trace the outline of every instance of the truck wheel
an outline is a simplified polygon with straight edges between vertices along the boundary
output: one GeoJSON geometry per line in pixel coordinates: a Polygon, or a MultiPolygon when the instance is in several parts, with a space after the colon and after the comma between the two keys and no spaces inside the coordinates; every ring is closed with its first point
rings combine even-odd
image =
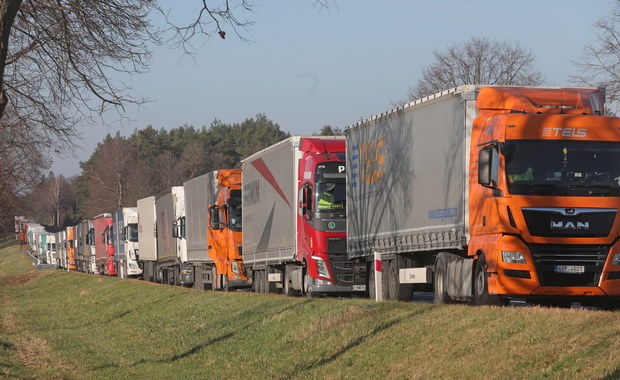
{"type": "Polygon", "coordinates": [[[320,293],[316,292],[312,292],[308,291],[308,285],[310,281],[310,276],[306,274],[304,276],[303,282],[304,280],[304,292],[307,298],[318,298],[322,295],[320,293]]]}
{"type": "Polygon", "coordinates": [[[399,273],[400,268],[398,259],[391,261],[389,267],[388,276],[386,276],[388,279],[388,292],[391,300],[400,301],[411,301],[413,296],[413,288],[412,284],[400,284],[399,273]]]}
{"type": "Polygon", "coordinates": [[[287,266],[286,268],[285,266],[284,271],[283,295],[288,296],[294,296],[297,294],[294,294],[295,292],[290,283],[290,270],[287,266]]]}
{"type": "Polygon", "coordinates": [[[261,271],[254,271],[253,274],[253,288],[255,293],[260,293],[261,291],[261,284],[260,277],[261,271]]]}
{"type": "Polygon", "coordinates": [[[502,305],[507,303],[501,296],[495,295],[490,295],[488,292],[488,282],[486,261],[484,255],[480,255],[476,262],[474,278],[474,305],[502,305]]]}
{"type": "Polygon", "coordinates": [[[222,289],[224,292],[228,292],[232,289],[230,289],[227,275],[221,275],[221,279],[222,289]]]}
{"type": "Polygon", "coordinates": [[[447,255],[441,251],[436,257],[435,266],[434,279],[433,277],[434,287],[434,304],[449,304],[454,302],[447,292],[447,286],[448,282],[447,273],[447,255]]]}
{"type": "Polygon", "coordinates": [[[262,270],[258,271],[258,283],[259,293],[265,294],[268,292],[267,283],[267,277],[266,272],[265,270],[262,270]]]}
{"type": "Polygon", "coordinates": [[[261,270],[262,288],[261,294],[262,293],[267,294],[269,293],[269,289],[268,274],[267,270],[263,270],[262,272],[261,270]]]}

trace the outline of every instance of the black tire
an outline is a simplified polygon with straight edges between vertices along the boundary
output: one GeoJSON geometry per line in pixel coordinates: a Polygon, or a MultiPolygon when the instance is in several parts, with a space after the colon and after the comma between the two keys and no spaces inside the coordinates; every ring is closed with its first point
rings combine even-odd
{"type": "Polygon", "coordinates": [[[253,274],[253,289],[255,293],[260,293],[261,291],[260,279],[260,275],[261,271],[254,271],[253,274]]]}
{"type": "Polygon", "coordinates": [[[474,281],[474,305],[505,305],[508,301],[497,295],[490,295],[488,291],[488,278],[486,261],[484,255],[480,255],[475,264],[474,281]]]}
{"type": "Polygon", "coordinates": [[[286,267],[285,266],[284,273],[284,274],[283,294],[287,296],[299,296],[299,292],[292,288],[291,284],[290,283],[290,279],[292,268],[286,267]]]}
{"type": "Polygon", "coordinates": [[[320,293],[307,291],[309,289],[308,285],[310,281],[310,277],[307,273],[307,267],[304,267],[303,272],[303,293],[306,297],[311,298],[316,298],[320,297],[320,293]]]}
{"type": "Polygon", "coordinates": [[[267,274],[266,270],[261,270],[260,273],[260,293],[267,294],[268,292],[268,287],[267,274]]]}
{"type": "Polygon", "coordinates": [[[401,301],[412,301],[413,295],[413,284],[400,284],[399,273],[400,269],[399,260],[397,259],[391,262],[389,266],[389,270],[387,274],[388,286],[388,293],[390,297],[390,300],[401,301]]]}
{"type": "Polygon", "coordinates": [[[433,280],[434,284],[434,304],[447,304],[454,303],[454,301],[448,294],[447,290],[448,280],[447,276],[448,272],[447,268],[448,268],[447,264],[448,262],[446,253],[441,252],[436,256],[434,276],[433,280]]]}
{"type": "Polygon", "coordinates": [[[232,289],[229,286],[229,282],[227,276],[225,275],[221,275],[221,277],[222,291],[227,292],[228,292],[232,289]]]}

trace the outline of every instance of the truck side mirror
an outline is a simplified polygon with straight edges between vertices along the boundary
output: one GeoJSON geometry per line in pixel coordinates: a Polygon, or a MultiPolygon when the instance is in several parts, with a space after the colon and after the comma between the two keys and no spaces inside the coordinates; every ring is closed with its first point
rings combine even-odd
{"type": "Polygon", "coordinates": [[[312,186],[307,182],[302,185],[301,191],[301,212],[302,216],[307,220],[311,220],[311,212],[310,214],[312,202],[311,198],[312,190],[312,186]]]}
{"type": "Polygon", "coordinates": [[[179,236],[178,230],[178,226],[177,221],[174,221],[172,227],[172,237],[174,238],[178,238],[179,236]]]}
{"type": "Polygon", "coordinates": [[[219,213],[217,206],[213,205],[212,205],[208,207],[209,219],[210,228],[213,230],[219,230],[220,228],[219,213]]]}
{"type": "Polygon", "coordinates": [[[497,149],[492,144],[480,150],[478,161],[478,183],[484,187],[493,188],[497,188],[499,181],[498,182],[499,170],[499,155],[497,149]]]}

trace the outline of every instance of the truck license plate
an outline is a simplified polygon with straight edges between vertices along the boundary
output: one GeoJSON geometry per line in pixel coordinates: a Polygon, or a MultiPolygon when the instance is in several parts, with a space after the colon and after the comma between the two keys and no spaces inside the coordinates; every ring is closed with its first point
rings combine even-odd
{"type": "Polygon", "coordinates": [[[353,285],[353,291],[366,291],[366,285],[353,285]]]}
{"type": "Polygon", "coordinates": [[[555,271],[556,273],[575,274],[581,274],[585,273],[585,266],[565,265],[556,265],[555,267],[555,271]]]}

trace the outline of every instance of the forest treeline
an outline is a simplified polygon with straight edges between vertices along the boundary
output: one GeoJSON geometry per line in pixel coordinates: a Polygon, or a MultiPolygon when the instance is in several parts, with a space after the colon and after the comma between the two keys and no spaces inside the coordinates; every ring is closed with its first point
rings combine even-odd
{"type": "MultiPolygon", "coordinates": [[[[69,178],[50,172],[33,191],[22,198],[23,211],[29,217],[51,225],[70,225],[104,212],[112,212],[122,207],[135,206],[138,199],[153,195],[172,186],[180,185],[187,180],[219,168],[230,168],[239,167],[242,159],[290,136],[263,114],[259,114],[240,123],[227,124],[215,119],[210,125],[198,129],[187,125],[171,129],[156,129],[151,126],[135,131],[128,137],[107,135],[98,145],[88,160],[80,163],[81,175],[69,178]]],[[[340,133],[339,129],[324,125],[319,134],[329,134],[340,133]]]]}

